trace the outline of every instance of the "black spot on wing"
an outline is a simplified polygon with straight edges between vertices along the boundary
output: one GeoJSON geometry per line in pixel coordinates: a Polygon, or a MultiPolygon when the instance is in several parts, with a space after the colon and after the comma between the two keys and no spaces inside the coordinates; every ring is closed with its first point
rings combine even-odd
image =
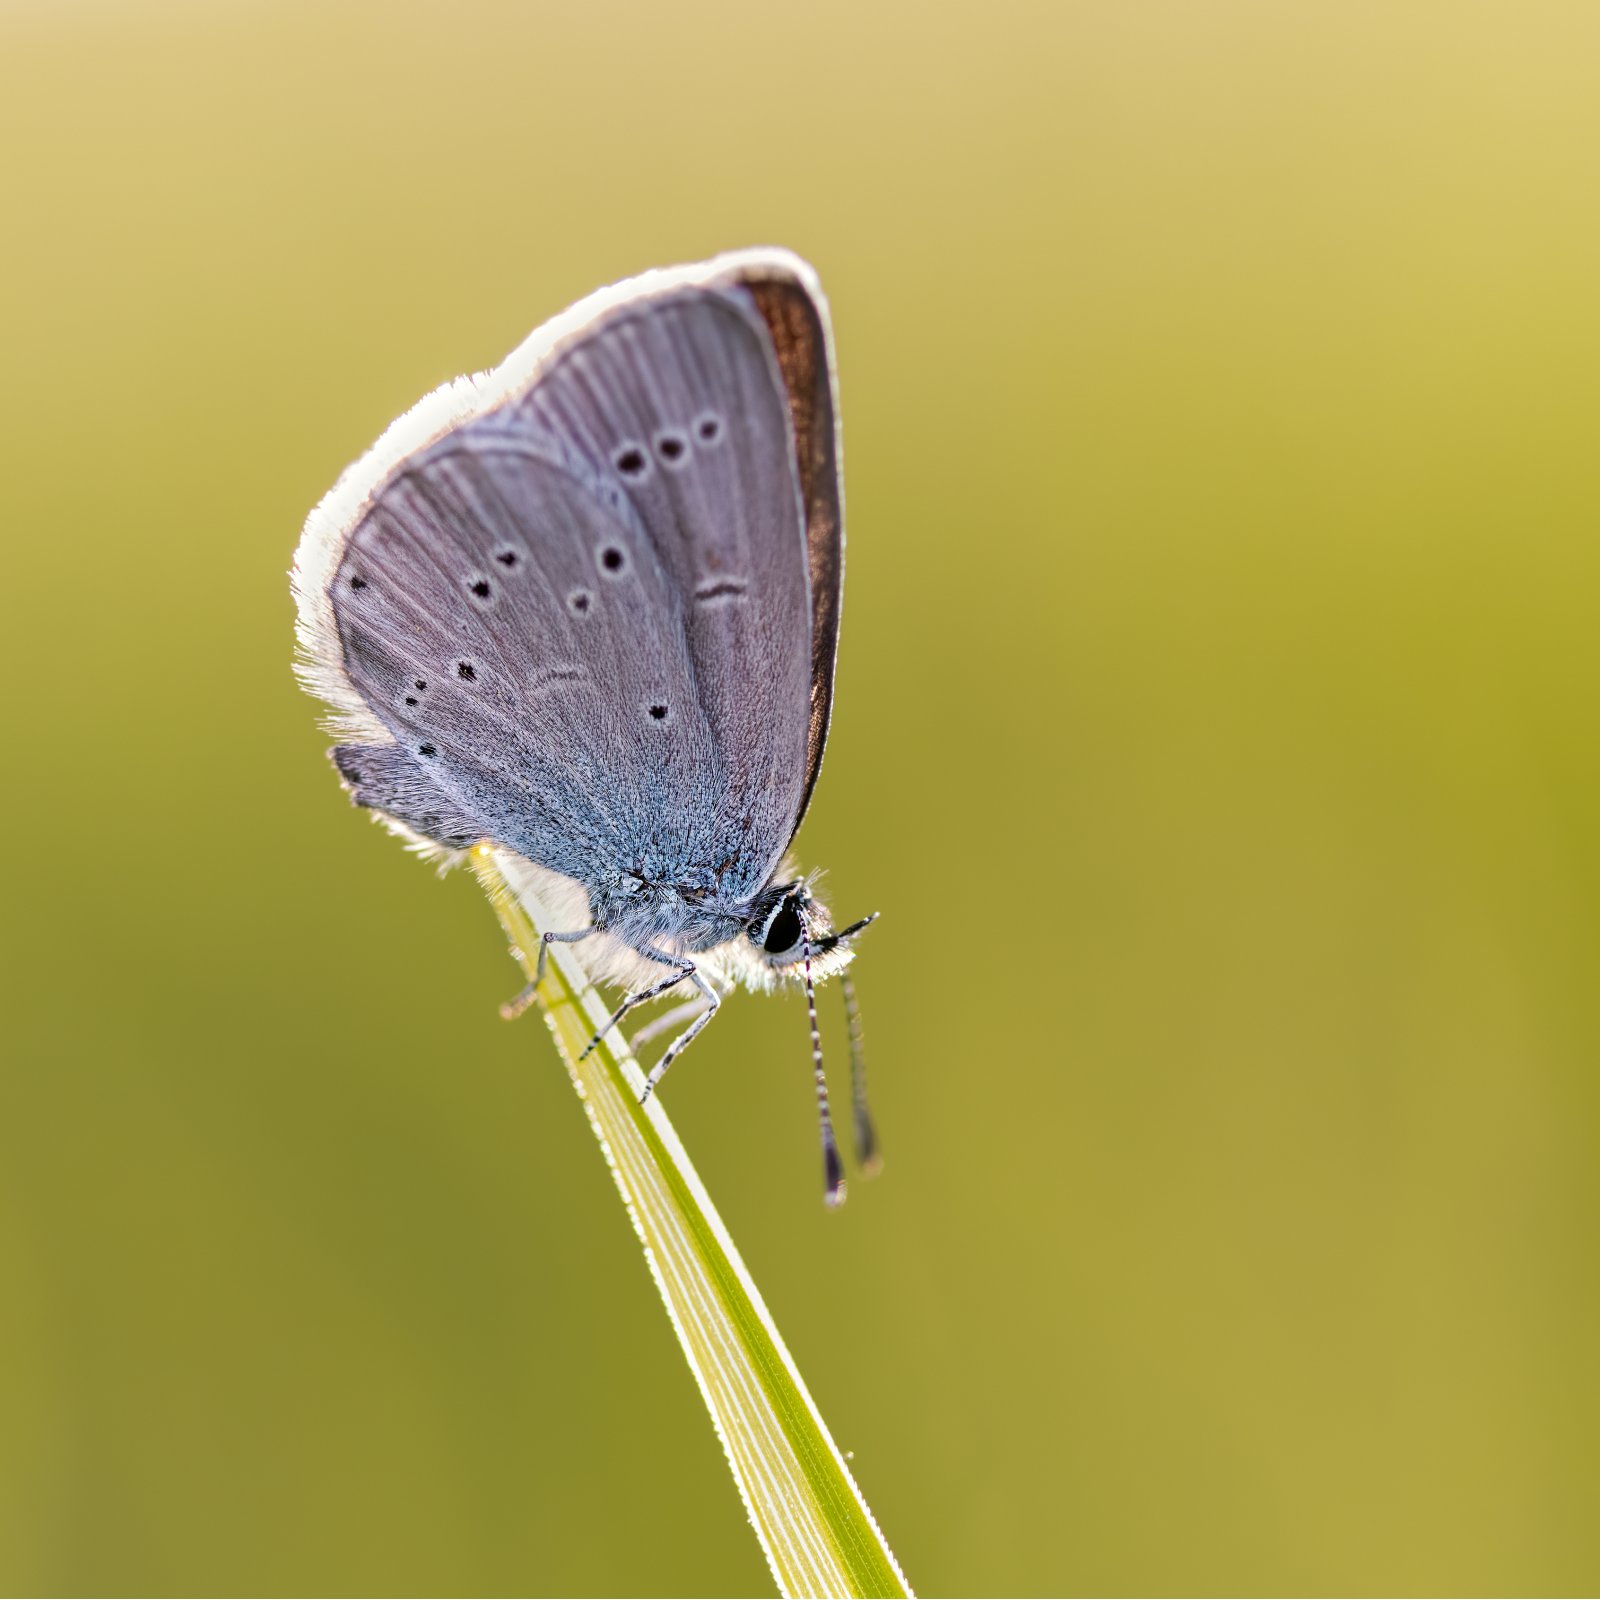
{"type": "Polygon", "coordinates": [[[656,435],[655,448],[657,456],[666,466],[676,469],[688,464],[689,457],[689,449],[687,440],[684,434],[674,429],[665,429],[656,435]]]}

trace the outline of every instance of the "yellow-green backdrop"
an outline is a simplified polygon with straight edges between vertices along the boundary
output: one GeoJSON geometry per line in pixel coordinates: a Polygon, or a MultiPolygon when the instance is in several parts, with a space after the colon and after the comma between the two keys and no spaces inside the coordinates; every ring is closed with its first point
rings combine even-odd
{"type": "Polygon", "coordinates": [[[1600,1046],[1600,457],[1600,10],[1589,4],[1082,0],[1082,4],[169,3],[8,2],[0,11],[0,408],[6,936],[0,1118],[0,1588],[43,1591],[765,1593],[767,1576],[596,1149],[540,1026],[495,1017],[520,980],[471,879],[437,881],[341,799],[310,704],[292,685],[286,567],[305,510],[395,413],[454,372],[494,363],[534,325],[601,281],[750,242],[783,242],[814,259],[833,298],[842,373],[851,546],[835,733],[802,850],[842,914],[881,910],[858,967],[888,1169],[835,1216],[821,1207],[802,1005],[735,1002],[668,1084],[667,1101],[910,1578],[926,1593],[1592,1590],[1600,1581],[1598,1050],[1600,1046]]]}

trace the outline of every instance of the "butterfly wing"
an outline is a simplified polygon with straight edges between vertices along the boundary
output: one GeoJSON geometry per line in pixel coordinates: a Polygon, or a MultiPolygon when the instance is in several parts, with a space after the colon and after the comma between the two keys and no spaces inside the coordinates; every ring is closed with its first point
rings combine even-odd
{"type": "Polygon", "coordinates": [[[414,833],[451,848],[487,836],[589,886],[623,872],[745,897],[766,880],[798,823],[820,762],[830,700],[843,549],[826,313],[808,268],[766,251],[624,284],[558,318],[489,378],[433,396],[414,420],[433,437],[419,448],[391,435],[314,516],[296,570],[314,685],[334,702],[359,740],[334,754],[356,797],[414,833]]]}
{"type": "Polygon", "coordinates": [[[777,272],[746,278],[746,288],[766,324],[785,387],[804,513],[812,614],[812,653],[805,782],[794,829],[798,829],[819,774],[830,720],[842,598],[844,534],[836,374],[827,308],[809,269],[800,274],[777,272]]]}

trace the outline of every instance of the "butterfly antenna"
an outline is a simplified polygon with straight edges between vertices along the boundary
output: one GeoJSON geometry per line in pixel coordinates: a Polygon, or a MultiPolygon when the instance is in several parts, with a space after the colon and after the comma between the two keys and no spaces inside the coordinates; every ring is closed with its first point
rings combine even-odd
{"type": "Polygon", "coordinates": [[[840,984],[846,1012],[850,1050],[853,1117],[857,1161],[864,1176],[875,1176],[881,1169],[882,1161],[868,1104],[865,1061],[860,1018],[853,982],[849,972],[840,974],[840,984]]]}
{"type": "Polygon", "coordinates": [[[822,1049],[815,1002],[815,992],[811,964],[812,945],[809,937],[803,937],[803,971],[809,1018],[825,1177],[825,1202],[832,1208],[842,1204],[846,1196],[846,1186],[840,1157],[830,1114],[828,1093],[824,1071],[822,1049]]]}
{"type": "Polygon", "coordinates": [[[844,941],[849,939],[864,929],[878,918],[880,913],[874,912],[845,928],[812,943],[811,948],[820,954],[831,950],[844,941]]]}

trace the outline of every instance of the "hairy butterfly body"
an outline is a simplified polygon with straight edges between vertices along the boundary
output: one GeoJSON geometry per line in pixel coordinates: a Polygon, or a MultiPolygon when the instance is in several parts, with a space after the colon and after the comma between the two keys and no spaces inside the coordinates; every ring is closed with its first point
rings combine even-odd
{"type": "MultiPolygon", "coordinates": [[[[694,997],[637,1037],[686,1024],[650,1073],[646,1095],[732,987],[841,976],[851,1020],[857,1139],[864,1163],[874,1158],[849,981],[850,941],[870,918],[840,932],[785,858],[817,780],[831,709],[844,557],[836,391],[827,308],[812,270],[789,253],[763,249],[640,277],[590,297],[542,328],[493,372],[445,386],[400,419],[310,515],[293,569],[304,682],[334,707],[335,765],[354,798],[419,848],[446,859],[483,840],[512,853],[543,903],[569,919],[544,941],[584,941],[587,967],[628,990],[607,1028],[638,1003],[671,995],[694,997]]],[[[828,1199],[843,1198],[842,1172],[830,1125],[813,1000],[810,1011],[828,1199]]]]}

